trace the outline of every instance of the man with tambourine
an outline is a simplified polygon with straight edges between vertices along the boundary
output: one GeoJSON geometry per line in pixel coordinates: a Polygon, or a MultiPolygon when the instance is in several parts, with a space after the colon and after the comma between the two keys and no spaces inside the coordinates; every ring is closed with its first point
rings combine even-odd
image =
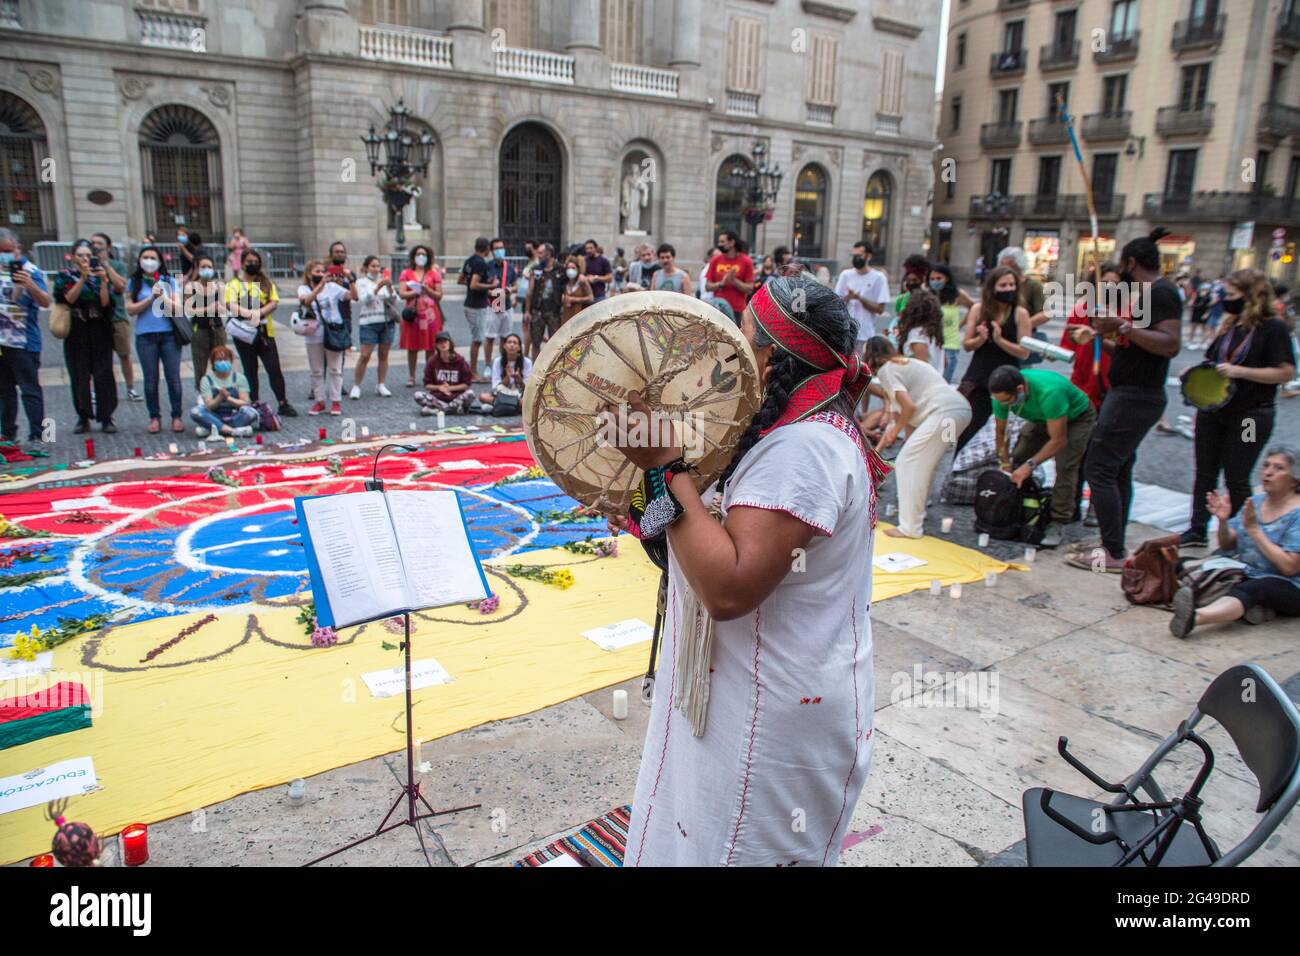
{"type": "Polygon", "coordinates": [[[1222,303],[1224,321],[1205,350],[1206,361],[1185,371],[1180,384],[1185,401],[1198,409],[1195,420],[1195,475],[1190,526],[1180,537],[1181,546],[1207,546],[1208,509],[1206,496],[1217,488],[1219,473],[1223,473],[1230,503],[1230,515],[1235,517],[1251,494],[1250,475],[1274,428],[1277,387],[1295,376],[1295,359],[1287,325],[1276,317],[1274,289],[1260,270],[1239,270],[1227,278],[1222,303]]]}

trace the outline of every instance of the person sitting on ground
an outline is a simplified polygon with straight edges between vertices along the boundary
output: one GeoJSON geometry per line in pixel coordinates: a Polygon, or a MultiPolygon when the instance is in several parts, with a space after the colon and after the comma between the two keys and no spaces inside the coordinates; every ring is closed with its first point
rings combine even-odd
{"type": "Polygon", "coordinates": [[[465,358],[456,352],[454,343],[449,333],[442,331],[437,334],[435,342],[436,350],[426,365],[423,378],[424,390],[415,392],[414,398],[423,415],[433,415],[440,411],[453,414],[462,414],[467,412],[473,397],[470,387],[473,375],[465,358]]]}
{"type": "Polygon", "coordinates": [[[522,400],[523,390],[532,369],[532,362],[523,352],[521,339],[516,333],[509,333],[502,342],[502,354],[495,359],[492,368],[492,390],[480,394],[480,400],[485,406],[494,404],[497,395],[504,394],[522,400]]]}
{"type": "Polygon", "coordinates": [[[1050,548],[1060,545],[1062,527],[1074,521],[1079,468],[1096,422],[1096,412],[1086,394],[1062,375],[1054,371],[1017,368],[1007,364],[994,370],[989,379],[993,415],[995,419],[999,462],[1005,470],[1010,470],[1013,481],[1020,487],[1036,467],[1056,457],[1056,475],[1052,490],[1051,522],[1045,530],[1040,546],[1050,548]],[[1009,455],[1006,430],[1009,411],[1024,420],[1014,451],[1009,455]]]}
{"type": "Polygon", "coordinates": [[[1264,623],[1278,615],[1300,617],[1300,451],[1288,446],[1276,446],[1267,452],[1259,477],[1264,492],[1248,499],[1235,517],[1228,495],[1212,491],[1207,495],[1208,510],[1219,520],[1218,539],[1221,550],[1235,550],[1235,555],[1244,565],[1245,579],[1233,586],[1227,594],[1198,610],[1191,588],[1180,588],[1174,597],[1170,631],[1175,637],[1184,638],[1196,627],[1245,619],[1250,624],[1264,623]]]}
{"type": "Polygon", "coordinates": [[[220,345],[211,350],[208,357],[209,371],[202,376],[198,387],[199,403],[191,410],[190,417],[196,424],[195,432],[200,437],[218,438],[223,436],[246,437],[252,434],[260,419],[258,410],[250,400],[250,387],[245,375],[234,370],[234,353],[228,346],[220,345]]]}

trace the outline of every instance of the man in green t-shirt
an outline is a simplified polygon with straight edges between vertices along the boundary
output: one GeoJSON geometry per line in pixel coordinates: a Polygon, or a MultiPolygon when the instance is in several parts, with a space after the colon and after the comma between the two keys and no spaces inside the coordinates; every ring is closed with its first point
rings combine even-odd
{"type": "Polygon", "coordinates": [[[996,441],[999,460],[1004,468],[1014,467],[1011,475],[1018,487],[1040,465],[1055,456],[1056,476],[1052,491],[1051,520],[1042,542],[1043,547],[1056,547],[1061,541],[1061,526],[1077,521],[1080,496],[1079,476],[1083,459],[1096,419],[1096,413],[1086,394],[1062,375],[1053,371],[1018,368],[1008,365],[993,370],[988,383],[996,425],[996,441]],[[1014,452],[1007,455],[1007,421],[1009,412],[1015,413],[1023,422],[1014,452]]]}
{"type": "Polygon", "coordinates": [[[122,260],[116,258],[110,237],[104,233],[95,233],[91,238],[92,252],[104,266],[111,287],[110,294],[114,310],[114,350],[119,358],[128,398],[133,401],[143,401],[143,396],[134,389],[135,380],[131,354],[134,343],[133,328],[125,308],[123,293],[131,271],[122,260]]]}

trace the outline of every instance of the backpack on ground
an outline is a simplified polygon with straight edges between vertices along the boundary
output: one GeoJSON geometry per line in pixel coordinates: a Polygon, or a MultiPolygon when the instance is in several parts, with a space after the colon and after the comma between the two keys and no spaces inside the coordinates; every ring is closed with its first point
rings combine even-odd
{"type": "Polygon", "coordinates": [[[258,412],[259,416],[259,424],[258,426],[261,431],[278,431],[281,427],[281,420],[276,412],[272,410],[269,404],[265,402],[257,402],[254,406],[258,412]]]}
{"type": "Polygon", "coordinates": [[[1023,541],[1034,546],[1041,542],[1050,521],[1050,491],[1044,490],[1033,476],[1027,477],[1020,487],[1016,486],[1009,473],[996,469],[984,471],[977,479],[974,504],[976,530],[999,540],[1023,541]]]}

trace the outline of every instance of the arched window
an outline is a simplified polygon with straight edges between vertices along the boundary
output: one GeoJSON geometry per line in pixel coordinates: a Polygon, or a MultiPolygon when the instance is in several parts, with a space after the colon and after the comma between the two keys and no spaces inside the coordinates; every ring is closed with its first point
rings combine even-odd
{"type": "Polygon", "coordinates": [[[794,209],[794,225],[793,246],[796,255],[806,258],[822,258],[825,227],[827,176],[822,167],[810,163],[801,170],[796,182],[794,209]]]}
{"type": "Polygon", "coordinates": [[[42,180],[42,165],[48,156],[45,127],[33,107],[24,100],[7,92],[0,91],[0,217],[0,225],[12,229],[27,248],[36,241],[56,239],[56,230],[51,183],[42,180]]]}
{"type": "Polygon", "coordinates": [[[870,243],[873,249],[872,262],[877,265],[883,265],[888,262],[887,251],[887,240],[891,221],[893,188],[893,181],[889,174],[883,171],[878,171],[871,176],[866,187],[863,208],[863,239],[870,243]]]}
{"type": "Polygon", "coordinates": [[[612,62],[636,64],[642,62],[642,0],[602,0],[601,13],[602,48],[612,62]]]}
{"type": "Polygon", "coordinates": [[[726,159],[719,168],[716,183],[714,228],[710,242],[715,241],[719,232],[729,230],[741,235],[748,244],[753,244],[755,227],[745,222],[744,211],[749,205],[749,194],[754,184],[756,170],[751,160],[741,154],[734,154],[726,159]]]}
{"type": "Polygon", "coordinates": [[[140,128],[141,165],[144,182],[146,228],[163,238],[178,226],[184,226],[207,237],[220,238],[225,235],[220,146],[216,129],[209,120],[197,111],[185,106],[170,104],[156,109],[147,115],[140,128]]]}

